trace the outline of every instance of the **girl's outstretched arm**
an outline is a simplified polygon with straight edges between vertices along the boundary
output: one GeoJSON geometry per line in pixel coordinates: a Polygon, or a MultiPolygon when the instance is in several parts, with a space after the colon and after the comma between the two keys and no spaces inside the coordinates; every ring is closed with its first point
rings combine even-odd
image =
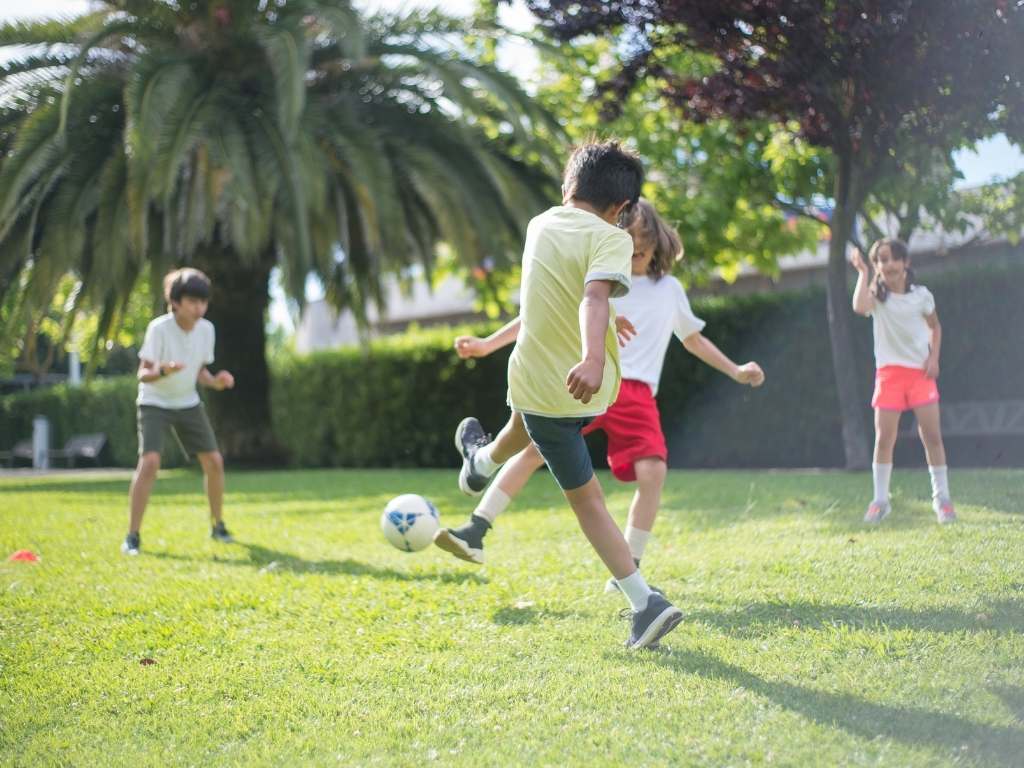
{"type": "Polygon", "coordinates": [[[489,336],[483,339],[471,336],[460,336],[455,339],[454,346],[459,357],[464,359],[471,358],[484,357],[503,347],[515,342],[521,325],[521,321],[518,316],[489,336]]]}
{"type": "Polygon", "coordinates": [[[699,332],[695,332],[689,336],[682,342],[684,347],[692,354],[709,366],[723,373],[739,383],[757,387],[762,385],[765,379],[765,374],[756,362],[749,362],[743,365],[738,365],[722,352],[718,347],[699,332]]]}

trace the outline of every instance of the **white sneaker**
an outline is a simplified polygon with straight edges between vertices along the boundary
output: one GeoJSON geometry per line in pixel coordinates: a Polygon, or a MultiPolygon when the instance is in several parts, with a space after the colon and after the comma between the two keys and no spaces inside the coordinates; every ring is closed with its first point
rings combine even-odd
{"type": "Polygon", "coordinates": [[[870,503],[864,517],[865,524],[874,525],[878,524],[891,513],[891,505],[889,501],[882,502],[875,500],[870,503]]]}
{"type": "Polygon", "coordinates": [[[957,518],[953,504],[950,498],[945,496],[938,496],[933,499],[932,506],[937,518],[937,522],[941,525],[945,525],[955,522],[957,518]]]}

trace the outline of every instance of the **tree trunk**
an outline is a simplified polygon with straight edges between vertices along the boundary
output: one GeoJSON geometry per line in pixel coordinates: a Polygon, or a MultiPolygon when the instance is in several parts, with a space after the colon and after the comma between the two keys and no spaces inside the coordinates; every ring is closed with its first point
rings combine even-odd
{"type": "Polygon", "coordinates": [[[257,263],[246,262],[231,248],[212,244],[196,254],[195,265],[210,277],[212,284],[211,296],[207,317],[216,328],[215,361],[210,371],[229,370],[237,380],[234,389],[222,392],[210,391],[207,398],[211,419],[221,448],[227,459],[250,464],[278,463],[282,458],[282,451],[272,432],[270,409],[270,380],[266,356],[265,315],[269,301],[268,289],[270,272],[275,262],[271,250],[262,255],[257,263]]]}
{"type": "Polygon", "coordinates": [[[858,383],[858,371],[855,363],[852,327],[851,291],[847,279],[846,245],[851,235],[854,219],[863,199],[863,193],[856,182],[855,175],[848,159],[839,159],[836,183],[835,208],[831,224],[831,236],[827,274],[827,298],[829,331],[842,427],[842,437],[846,468],[853,470],[866,469],[870,463],[870,445],[865,425],[865,408],[858,383]]]}

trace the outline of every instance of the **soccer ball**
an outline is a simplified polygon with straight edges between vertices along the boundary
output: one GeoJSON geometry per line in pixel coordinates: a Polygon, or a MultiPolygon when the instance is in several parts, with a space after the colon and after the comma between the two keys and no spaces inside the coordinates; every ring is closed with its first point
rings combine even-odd
{"type": "Polygon", "coordinates": [[[394,498],[386,506],[381,518],[381,528],[387,541],[398,549],[408,552],[418,551],[430,545],[439,526],[439,513],[432,503],[423,497],[415,494],[405,494],[394,498]]]}

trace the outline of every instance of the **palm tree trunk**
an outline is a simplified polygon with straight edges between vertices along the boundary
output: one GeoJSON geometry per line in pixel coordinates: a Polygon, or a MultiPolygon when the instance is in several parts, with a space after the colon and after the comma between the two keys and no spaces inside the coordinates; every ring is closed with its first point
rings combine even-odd
{"type": "Polygon", "coordinates": [[[216,327],[215,361],[210,370],[228,370],[235,376],[236,384],[233,390],[208,393],[207,401],[212,422],[223,452],[228,459],[249,463],[267,464],[281,461],[281,449],[272,432],[269,395],[270,379],[266,356],[265,315],[269,301],[268,289],[270,272],[274,264],[273,253],[269,250],[255,263],[245,261],[230,247],[210,245],[196,253],[195,265],[210,277],[212,284],[211,298],[207,317],[216,327]]]}
{"type": "Polygon", "coordinates": [[[827,274],[827,299],[829,331],[840,412],[846,468],[854,471],[869,467],[870,447],[866,428],[865,407],[858,382],[859,373],[855,362],[852,329],[851,291],[847,279],[846,245],[851,235],[855,216],[863,199],[849,159],[839,158],[836,185],[835,208],[831,224],[831,236],[827,274]]]}

